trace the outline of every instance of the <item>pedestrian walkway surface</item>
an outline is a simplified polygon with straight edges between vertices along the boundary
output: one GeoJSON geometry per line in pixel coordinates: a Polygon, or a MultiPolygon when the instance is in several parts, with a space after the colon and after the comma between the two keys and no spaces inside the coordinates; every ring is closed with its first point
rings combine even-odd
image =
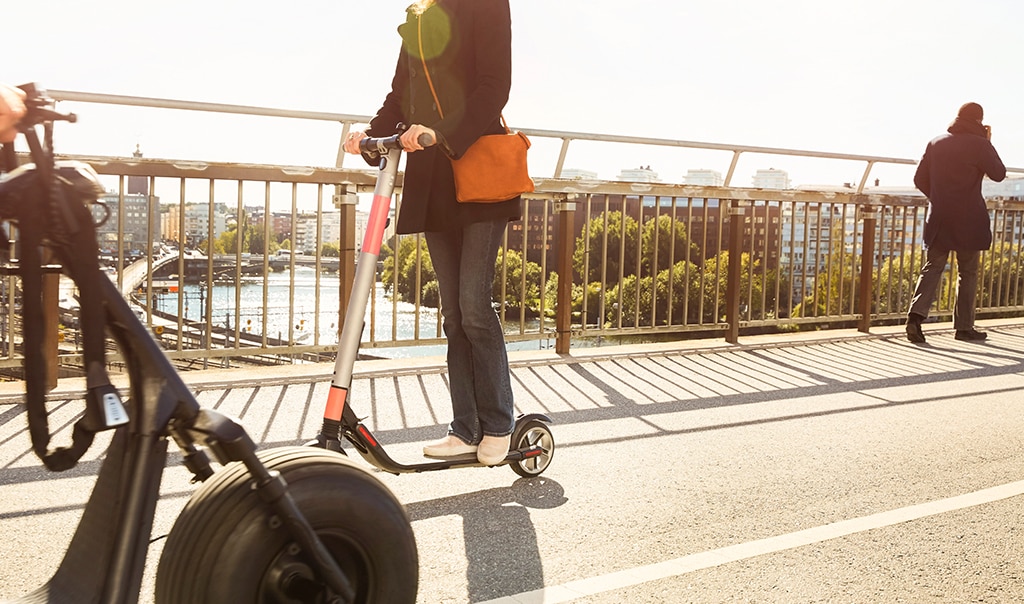
{"type": "MultiPolygon", "coordinates": [[[[687,602],[1024,602],[1024,323],[995,319],[981,324],[991,336],[982,344],[955,341],[948,324],[926,325],[927,345],[907,343],[900,328],[874,328],[872,336],[849,331],[743,338],[739,346],[713,341],[589,349],[562,356],[549,352],[513,353],[513,385],[518,411],[548,414],[557,445],[552,464],[542,476],[523,480],[506,468],[474,468],[401,476],[376,473],[407,507],[420,551],[420,603],[687,602]]],[[[58,475],[46,472],[31,451],[18,385],[1,385],[0,394],[0,599],[22,595],[55,570],[89,492],[103,452],[97,445],[75,470],[58,475]]],[[[318,432],[332,366],[184,373],[201,404],[238,417],[261,447],[303,444],[318,432]]],[[[359,362],[349,401],[398,461],[417,461],[423,442],[440,437],[451,414],[443,358],[359,362]]],[[[163,485],[153,536],[165,535],[195,487],[173,455],[163,485]]],[[[67,379],[51,397],[51,426],[62,428],[55,440],[63,443],[80,407],[81,383],[67,379]]],[[[149,602],[162,539],[153,543],[141,602],[149,602]]]]}

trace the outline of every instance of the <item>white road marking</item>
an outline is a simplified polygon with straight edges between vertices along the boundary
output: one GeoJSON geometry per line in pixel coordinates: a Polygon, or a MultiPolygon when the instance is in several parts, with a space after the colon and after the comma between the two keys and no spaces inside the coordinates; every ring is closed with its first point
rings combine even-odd
{"type": "Polygon", "coordinates": [[[821,542],[850,535],[1001,500],[1024,494],[1024,480],[953,497],[915,505],[807,529],[774,537],[738,544],[649,565],[620,571],[491,600],[479,604],[555,604],[648,582],[677,576],[729,563],[821,542]]]}

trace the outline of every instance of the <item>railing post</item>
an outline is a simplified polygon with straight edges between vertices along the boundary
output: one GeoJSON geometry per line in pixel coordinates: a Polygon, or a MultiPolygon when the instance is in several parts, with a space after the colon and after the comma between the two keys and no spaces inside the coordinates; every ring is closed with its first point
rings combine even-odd
{"type": "MultiPolygon", "coordinates": [[[[555,349],[557,354],[569,354],[571,339],[573,267],[572,262],[575,240],[573,229],[576,203],[567,200],[556,202],[555,210],[558,216],[558,284],[556,306],[556,338],[555,349]]],[[[575,199],[574,195],[566,199],[575,199]]]]}
{"type": "Polygon", "coordinates": [[[351,297],[355,273],[357,238],[355,231],[355,221],[356,207],[358,199],[355,190],[345,185],[338,185],[334,198],[334,205],[339,209],[341,228],[339,244],[338,272],[339,280],[339,304],[338,329],[340,333],[351,297]]]}
{"type": "Polygon", "coordinates": [[[878,215],[878,209],[872,206],[863,206],[860,211],[864,222],[862,248],[862,259],[859,280],[859,312],[860,316],[858,331],[869,334],[872,319],[871,312],[876,234],[878,215]]]}
{"type": "Polygon", "coordinates": [[[734,344],[738,343],[740,312],[742,247],[744,234],[745,202],[738,200],[731,200],[729,208],[730,225],[729,256],[726,297],[726,318],[728,325],[725,339],[729,343],[734,344]]]}

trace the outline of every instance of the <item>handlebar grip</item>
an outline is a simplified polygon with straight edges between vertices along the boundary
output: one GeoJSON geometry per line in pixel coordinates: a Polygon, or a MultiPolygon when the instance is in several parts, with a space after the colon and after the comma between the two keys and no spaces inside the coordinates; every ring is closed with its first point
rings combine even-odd
{"type": "MultiPolygon", "coordinates": [[[[391,136],[382,138],[364,138],[359,141],[359,148],[361,152],[372,156],[385,155],[392,149],[401,149],[402,145],[400,141],[401,134],[396,134],[391,136]]],[[[436,140],[428,133],[424,132],[419,135],[417,142],[424,148],[434,145],[436,140]]]]}

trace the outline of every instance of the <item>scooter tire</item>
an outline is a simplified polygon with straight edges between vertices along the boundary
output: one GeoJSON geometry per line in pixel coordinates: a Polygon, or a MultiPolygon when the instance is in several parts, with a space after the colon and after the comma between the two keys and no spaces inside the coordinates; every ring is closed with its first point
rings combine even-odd
{"type": "MultiPolygon", "coordinates": [[[[196,490],[170,531],[157,569],[155,601],[160,604],[190,604],[322,602],[326,593],[284,526],[252,488],[252,481],[245,466],[238,462],[227,465],[196,490]]],[[[306,447],[282,447],[257,453],[268,470],[281,473],[296,504],[357,591],[356,603],[415,603],[418,586],[418,557],[413,531],[404,507],[380,480],[337,453],[306,447]]]]}
{"type": "Polygon", "coordinates": [[[548,426],[543,422],[532,418],[516,426],[512,436],[512,449],[524,449],[535,446],[539,447],[543,450],[539,455],[510,463],[511,469],[518,475],[525,478],[538,476],[545,471],[550,464],[554,454],[555,446],[554,438],[548,426]]]}

